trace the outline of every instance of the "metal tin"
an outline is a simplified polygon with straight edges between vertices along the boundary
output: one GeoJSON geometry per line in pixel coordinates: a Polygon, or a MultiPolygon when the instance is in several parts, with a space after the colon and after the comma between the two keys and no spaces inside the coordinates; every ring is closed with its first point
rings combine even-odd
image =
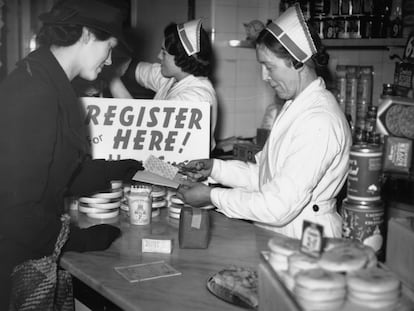
{"type": "Polygon", "coordinates": [[[325,18],[324,29],[324,38],[327,39],[333,39],[337,37],[336,24],[336,20],[333,18],[325,18]]]}
{"type": "Polygon", "coordinates": [[[371,202],[380,200],[382,164],[382,150],[380,146],[369,145],[365,144],[360,144],[358,145],[353,145],[350,150],[347,194],[348,199],[359,202],[371,202]]]}
{"type": "Polygon", "coordinates": [[[129,195],[127,196],[129,209],[130,223],[134,225],[147,225],[151,223],[152,205],[151,189],[147,186],[131,186],[131,190],[129,195]]]}
{"type": "Polygon", "coordinates": [[[342,205],[342,216],[343,220],[342,227],[342,237],[359,241],[373,248],[377,255],[381,256],[384,252],[385,228],[385,213],[383,201],[378,201],[369,203],[357,202],[353,202],[347,199],[344,199],[342,205]]]}

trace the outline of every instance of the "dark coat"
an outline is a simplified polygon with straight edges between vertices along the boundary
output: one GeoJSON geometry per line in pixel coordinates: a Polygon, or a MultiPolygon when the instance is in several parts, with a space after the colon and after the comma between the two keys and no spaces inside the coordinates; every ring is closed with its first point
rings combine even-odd
{"type": "MultiPolygon", "coordinates": [[[[60,217],[64,208],[64,196],[68,194],[69,184],[74,189],[84,188],[85,193],[109,188],[109,179],[105,174],[105,160],[90,160],[87,156],[88,147],[80,110],[80,105],[68,78],[52,53],[47,49],[41,49],[32,53],[20,62],[17,67],[0,85],[0,255],[0,271],[3,275],[9,273],[11,268],[22,261],[51,254],[61,227],[60,217]]],[[[4,281],[0,274],[0,283],[4,281]]]]}

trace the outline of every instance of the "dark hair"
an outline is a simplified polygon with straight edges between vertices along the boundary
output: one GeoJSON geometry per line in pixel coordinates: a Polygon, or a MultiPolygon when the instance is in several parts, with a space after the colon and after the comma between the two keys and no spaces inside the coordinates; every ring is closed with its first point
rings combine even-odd
{"type": "MultiPolygon", "coordinates": [[[[322,44],[320,37],[312,26],[308,26],[312,39],[315,45],[317,52],[311,57],[312,61],[307,64],[314,68],[318,76],[321,76],[328,84],[331,80],[331,76],[327,66],[329,61],[329,56],[325,48],[322,44]]],[[[300,62],[295,59],[273,35],[272,33],[265,28],[260,33],[256,41],[256,45],[264,45],[275,54],[279,57],[286,60],[287,62],[291,62],[293,66],[300,66],[300,62]]]]}
{"type": "Polygon", "coordinates": [[[195,76],[203,76],[208,77],[211,75],[213,58],[213,53],[210,39],[206,31],[201,26],[200,33],[200,52],[192,55],[188,56],[179,38],[177,28],[177,24],[171,22],[164,30],[164,36],[165,40],[164,44],[166,50],[169,54],[174,56],[175,64],[184,71],[195,76]]]}
{"type": "Polygon", "coordinates": [[[86,27],[98,40],[103,41],[108,39],[112,36],[108,33],[100,30],[85,26],[79,25],[66,25],[50,24],[46,24],[41,27],[38,33],[36,38],[39,46],[44,46],[48,47],[52,45],[63,46],[70,46],[77,42],[81,36],[83,27],[86,27]]]}

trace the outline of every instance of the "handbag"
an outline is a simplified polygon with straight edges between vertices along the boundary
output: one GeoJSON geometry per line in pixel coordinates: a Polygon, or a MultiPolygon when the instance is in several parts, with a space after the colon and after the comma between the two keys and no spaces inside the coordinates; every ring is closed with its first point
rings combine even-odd
{"type": "Polygon", "coordinates": [[[69,231],[70,216],[66,214],[61,216],[62,227],[56,242],[53,254],[39,259],[34,259],[28,260],[19,265],[14,268],[11,276],[12,282],[12,292],[10,302],[9,311],[39,310],[44,311],[74,311],[74,305],[72,279],[70,273],[58,267],[58,263],[62,247],[68,239],[69,231]]]}

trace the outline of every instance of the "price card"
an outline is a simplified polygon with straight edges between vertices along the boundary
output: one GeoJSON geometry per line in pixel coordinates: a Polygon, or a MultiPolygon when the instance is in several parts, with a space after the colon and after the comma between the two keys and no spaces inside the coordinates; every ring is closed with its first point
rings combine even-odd
{"type": "Polygon", "coordinates": [[[138,282],[160,278],[181,275],[181,273],[167,263],[163,261],[159,261],[155,262],[152,262],[133,265],[121,267],[115,267],[115,270],[123,277],[131,283],[138,282]]]}
{"type": "Polygon", "coordinates": [[[323,245],[323,226],[319,224],[314,223],[304,220],[302,230],[302,235],[300,248],[301,252],[302,252],[313,257],[320,257],[322,251],[323,245]]]}

